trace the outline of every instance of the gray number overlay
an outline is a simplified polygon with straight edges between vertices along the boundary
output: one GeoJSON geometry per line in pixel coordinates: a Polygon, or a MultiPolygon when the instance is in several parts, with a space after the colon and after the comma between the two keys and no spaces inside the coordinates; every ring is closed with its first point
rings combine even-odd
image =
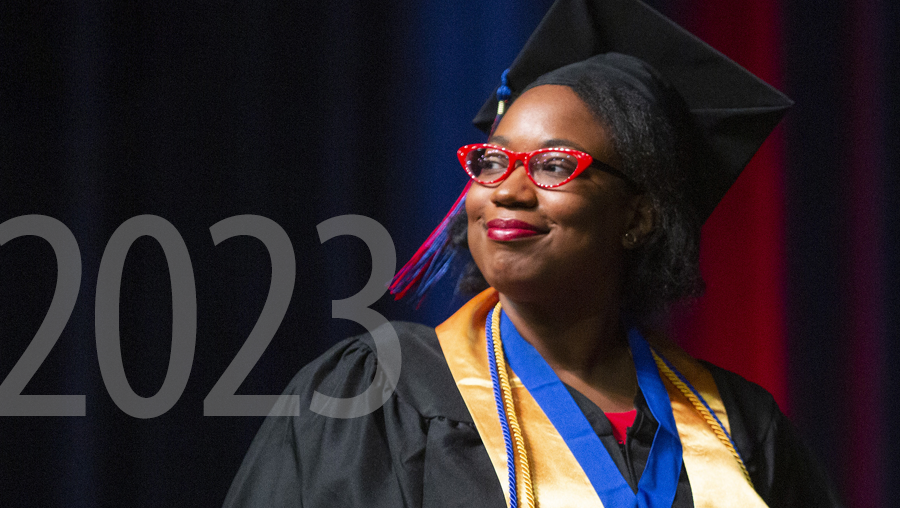
{"type": "Polygon", "coordinates": [[[327,396],[315,390],[309,409],[321,415],[337,418],[352,418],[366,415],[380,408],[393,393],[400,375],[401,361],[401,348],[397,333],[385,317],[367,306],[376,302],[385,292],[396,268],[396,254],[394,244],[387,230],[373,218],[357,215],[344,215],[325,220],[316,227],[322,243],[337,236],[350,235],[358,237],[366,243],[372,256],[372,273],[366,286],[359,292],[349,298],[332,302],[332,317],[351,320],[364,326],[373,337],[376,348],[377,369],[372,384],[361,394],[348,398],[338,398],[327,396]]]}
{"type": "Polygon", "coordinates": [[[137,418],[151,418],[164,414],[174,405],[183,393],[191,371],[196,341],[197,316],[196,289],[190,256],[182,237],[174,226],[163,218],[152,215],[142,215],[131,218],[120,225],[111,237],[102,256],[97,281],[95,308],[95,329],[98,360],[103,381],[112,399],[123,412],[137,418]],[[151,397],[141,397],[131,389],[124,370],[120,342],[119,319],[120,288],[126,255],[134,241],[141,236],[152,236],[163,249],[169,269],[172,298],[172,339],[168,369],[161,388],[151,397]]]}
{"type": "Polygon", "coordinates": [[[37,236],[47,241],[53,248],[57,262],[57,281],[53,297],[45,318],[29,345],[0,386],[0,416],[86,416],[85,395],[26,395],[20,394],[53,347],[61,334],[74,308],[80,287],[82,270],[80,251],[75,237],[65,225],[56,219],[41,215],[25,215],[10,219],[0,224],[0,247],[13,238],[30,235],[37,236]]]}
{"type": "Polygon", "coordinates": [[[296,277],[296,262],[293,247],[287,234],[277,223],[265,217],[254,215],[241,215],[227,218],[209,227],[215,246],[227,239],[242,235],[254,237],[262,241],[269,253],[272,268],[271,281],[267,298],[259,318],[243,346],[204,400],[204,416],[299,416],[299,395],[240,395],[234,394],[272,340],[284,317],[291,299],[296,277]]]}

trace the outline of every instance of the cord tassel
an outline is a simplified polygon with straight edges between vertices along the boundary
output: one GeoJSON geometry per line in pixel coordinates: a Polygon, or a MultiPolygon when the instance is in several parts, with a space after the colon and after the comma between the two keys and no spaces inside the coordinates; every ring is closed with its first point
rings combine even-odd
{"type": "Polygon", "coordinates": [[[496,94],[498,101],[497,113],[490,129],[490,136],[492,136],[497,126],[505,113],[508,102],[512,94],[511,89],[509,88],[507,80],[509,69],[505,69],[501,75],[501,83],[496,92],[496,94]]]}

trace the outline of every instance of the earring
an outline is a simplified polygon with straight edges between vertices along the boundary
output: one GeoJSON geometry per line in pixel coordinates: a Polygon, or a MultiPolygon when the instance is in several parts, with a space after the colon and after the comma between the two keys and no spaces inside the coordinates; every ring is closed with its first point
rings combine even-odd
{"type": "Polygon", "coordinates": [[[627,241],[633,246],[637,243],[637,239],[636,238],[631,232],[626,232],[623,238],[627,241]]]}

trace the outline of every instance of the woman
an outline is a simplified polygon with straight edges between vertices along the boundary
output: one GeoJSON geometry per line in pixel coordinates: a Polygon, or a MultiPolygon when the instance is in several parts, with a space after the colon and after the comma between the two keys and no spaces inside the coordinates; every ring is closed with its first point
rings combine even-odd
{"type": "MultiPolygon", "coordinates": [[[[224,504],[234,506],[834,506],[829,490],[770,395],[735,374],[695,361],[662,338],[640,334],[672,302],[697,294],[701,285],[697,265],[698,227],[724,190],[768,132],[789,103],[753,77],[739,95],[757,115],[735,135],[734,123],[702,121],[719,97],[697,99],[671,69],[672,52],[664,51],[655,63],[626,30],[603,25],[612,18],[617,26],[657,24],[657,37],[686,53],[681,73],[697,71],[697,54],[713,54],[725,75],[733,77],[736,66],[643,5],[633,2],[582,3],[573,0],[557,2],[510,70],[510,93],[501,86],[498,114],[488,143],[463,146],[457,156],[473,181],[428,245],[398,277],[400,294],[427,286],[434,273],[443,273],[450,241],[470,251],[474,263],[463,283],[469,287],[488,286],[437,329],[395,322],[404,357],[400,377],[393,394],[380,409],[362,418],[335,419],[304,411],[299,418],[268,418],[251,448],[224,504]],[[560,59],[548,58],[557,44],[590,39],[598,28],[613,45],[600,52],[594,39],[586,56],[570,50],[560,59]],[[775,97],[776,106],[761,107],[758,98],[775,97]]],[[[373,383],[377,366],[372,339],[367,335],[345,341],[302,370],[287,389],[307,408],[315,390],[343,399],[361,393],[373,383]]]]}

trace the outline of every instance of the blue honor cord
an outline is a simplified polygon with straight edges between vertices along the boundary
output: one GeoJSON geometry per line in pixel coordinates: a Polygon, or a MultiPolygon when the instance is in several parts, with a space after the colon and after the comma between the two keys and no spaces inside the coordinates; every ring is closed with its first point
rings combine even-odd
{"type": "Polygon", "coordinates": [[[495,356],[492,321],[494,313],[497,309],[493,309],[487,314],[485,329],[486,333],[487,353],[489,364],[494,396],[505,444],[507,459],[508,479],[510,504],[510,508],[518,508],[517,490],[517,486],[514,451],[508,419],[505,409],[501,392],[497,362],[495,356]]]}

